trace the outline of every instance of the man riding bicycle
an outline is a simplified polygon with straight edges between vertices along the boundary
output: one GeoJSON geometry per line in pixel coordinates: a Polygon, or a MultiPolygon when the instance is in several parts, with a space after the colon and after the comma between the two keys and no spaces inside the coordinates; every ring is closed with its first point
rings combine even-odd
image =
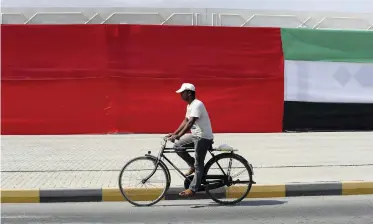
{"type": "Polygon", "coordinates": [[[190,168],[186,174],[187,176],[195,173],[194,177],[188,189],[185,190],[179,193],[180,196],[191,196],[195,194],[200,186],[204,170],[204,162],[207,152],[213,144],[213,133],[208,113],[204,105],[200,100],[196,99],[195,92],[195,85],[188,83],[183,83],[180,89],[176,91],[176,92],[181,94],[181,98],[188,103],[187,105],[185,118],[175,132],[167,135],[168,138],[173,142],[177,141],[174,146],[177,153],[189,166],[190,168]],[[194,147],[195,151],[195,159],[184,149],[177,149],[180,147],[194,147]],[[191,134],[184,135],[190,130],[191,134]]]}

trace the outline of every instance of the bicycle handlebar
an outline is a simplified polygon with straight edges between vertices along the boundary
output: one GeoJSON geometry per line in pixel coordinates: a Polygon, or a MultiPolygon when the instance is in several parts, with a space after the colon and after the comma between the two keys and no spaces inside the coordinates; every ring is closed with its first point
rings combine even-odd
{"type": "Polygon", "coordinates": [[[163,149],[166,145],[168,140],[168,136],[167,138],[166,136],[162,138],[161,145],[163,149]]]}

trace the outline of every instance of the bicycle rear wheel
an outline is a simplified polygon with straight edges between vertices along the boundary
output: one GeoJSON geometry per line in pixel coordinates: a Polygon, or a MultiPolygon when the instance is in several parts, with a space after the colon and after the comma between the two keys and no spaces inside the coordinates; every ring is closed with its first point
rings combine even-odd
{"type": "Polygon", "coordinates": [[[207,183],[205,186],[206,192],[211,198],[211,199],[220,204],[227,205],[232,205],[237,203],[243,200],[248,194],[251,189],[252,185],[252,171],[249,164],[244,158],[239,155],[231,153],[224,153],[216,156],[207,163],[205,167],[205,172],[204,177],[207,179],[203,180],[210,184],[213,182],[218,185],[222,186],[223,185],[225,197],[224,198],[220,198],[222,187],[214,189],[211,189],[207,183]],[[225,181],[221,179],[219,180],[220,177],[224,177],[224,174],[227,175],[225,181]],[[238,169],[235,172],[234,169],[238,169]]]}
{"type": "Polygon", "coordinates": [[[152,174],[156,166],[157,160],[158,159],[151,157],[144,156],[135,158],[129,161],[122,169],[119,176],[119,185],[120,191],[123,196],[127,201],[136,206],[150,206],[155,204],[161,200],[170,186],[170,179],[166,168],[163,163],[159,163],[153,175],[144,183],[141,181],[152,174]],[[125,176],[129,176],[131,178],[135,177],[135,179],[128,180],[125,176]],[[148,189],[143,186],[152,186],[148,189]],[[130,186],[125,187],[128,183],[130,186]]]}

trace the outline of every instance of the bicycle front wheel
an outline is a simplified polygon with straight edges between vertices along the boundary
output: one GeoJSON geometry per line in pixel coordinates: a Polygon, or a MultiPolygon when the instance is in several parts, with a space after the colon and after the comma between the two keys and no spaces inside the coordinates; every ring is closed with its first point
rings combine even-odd
{"type": "Polygon", "coordinates": [[[129,161],[122,169],[119,176],[119,185],[120,191],[123,196],[127,201],[136,206],[150,206],[155,204],[161,200],[170,186],[170,180],[168,175],[167,168],[160,162],[156,168],[157,158],[148,157],[144,156],[135,158],[129,161]],[[145,183],[141,182],[148,177],[150,177],[145,183]]]}

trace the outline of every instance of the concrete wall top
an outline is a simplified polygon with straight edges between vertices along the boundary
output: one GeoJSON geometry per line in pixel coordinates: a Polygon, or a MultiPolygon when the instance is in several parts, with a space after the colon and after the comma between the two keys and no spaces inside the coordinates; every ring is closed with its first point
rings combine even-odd
{"type": "Polygon", "coordinates": [[[2,9],[1,24],[124,24],[142,24],[212,26],[266,27],[326,29],[344,29],[373,30],[373,0],[339,0],[337,5],[335,0],[214,0],[87,0],[2,0],[2,9]]]}
{"type": "Polygon", "coordinates": [[[196,8],[192,9],[174,8],[135,8],[109,7],[105,8],[101,7],[92,8],[84,7],[31,7],[25,8],[10,7],[2,9],[1,24],[148,24],[171,25],[216,26],[255,27],[272,27],[295,28],[326,29],[342,29],[373,30],[373,13],[344,13],[332,11],[328,12],[303,12],[284,10],[250,10],[212,9],[196,8]]]}
{"type": "Polygon", "coordinates": [[[228,0],[230,1],[224,0],[2,0],[2,6],[5,7],[141,7],[164,8],[209,8],[232,9],[270,10],[282,10],[305,11],[329,11],[355,13],[373,13],[373,0],[228,0]]]}

